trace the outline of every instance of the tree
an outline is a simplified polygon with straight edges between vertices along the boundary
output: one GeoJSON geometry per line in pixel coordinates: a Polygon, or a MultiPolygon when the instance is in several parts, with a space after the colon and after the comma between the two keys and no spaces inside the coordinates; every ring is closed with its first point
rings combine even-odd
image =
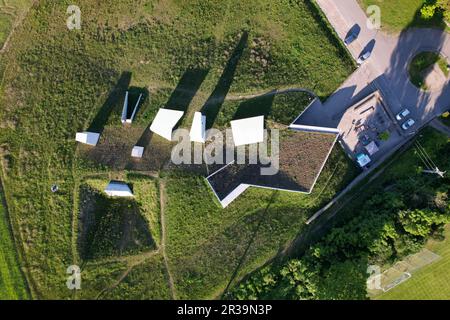
{"type": "Polygon", "coordinates": [[[317,271],[311,270],[308,265],[308,264],[301,260],[293,259],[288,262],[286,266],[282,268],[280,272],[281,277],[281,286],[284,298],[300,300],[311,299],[315,298],[317,290],[317,271]]]}
{"type": "Polygon", "coordinates": [[[337,262],[331,265],[329,269],[324,274],[318,286],[318,293],[317,295],[319,299],[334,300],[362,300],[367,299],[367,280],[368,276],[367,269],[367,261],[364,259],[354,261],[350,260],[340,263],[337,262]]]}
{"type": "Polygon", "coordinates": [[[434,17],[438,14],[442,15],[442,16],[446,21],[450,21],[450,0],[438,0],[433,3],[433,2],[426,3],[421,9],[420,11],[422,18],[426,19],[430,19],[434,17]]]}
{"type": "Polygon", "coordinates": [[[450,0],[438,0],[436,4],[442,10],[444,19],[447,21],[450,21],[450,0]]]}
{"type": "Polygon", "coordinates": [[[427,20],[433,18],[436,12],[437,6],[436,4],[427,4],[423,6],[420,11],[421,15],[422,18],[427,20]]]}
{"type": "Polygon", "coordinates": [[[429,236],[437,227],[443,224],[450,222],[450,218],[448,215],[439,213],[428,209],[420,210],[419,208],[414,210],[404,210],[399,213],[399,220],[403,227],[405,231],[412,235],[424,238],[429,236]]]}

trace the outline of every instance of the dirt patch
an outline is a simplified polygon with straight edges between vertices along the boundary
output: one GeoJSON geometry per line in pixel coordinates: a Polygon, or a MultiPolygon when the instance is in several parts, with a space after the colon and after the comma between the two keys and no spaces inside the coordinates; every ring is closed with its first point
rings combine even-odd
{"type": "Polygon", "coordinates": [[[151,133],[148,128],[130,126],[107,127],[103,132],[97,146],[93,147],[82,145],[78,146],[81,155],[95,163],[104,165],[116,170],[151,171],[156,171],[163,168],[170,158],[172,144],[157,136],[151,133]],[[135,145],[144,146],[144,153],[142,158],[131,158],[131,151],[135,145]]]}

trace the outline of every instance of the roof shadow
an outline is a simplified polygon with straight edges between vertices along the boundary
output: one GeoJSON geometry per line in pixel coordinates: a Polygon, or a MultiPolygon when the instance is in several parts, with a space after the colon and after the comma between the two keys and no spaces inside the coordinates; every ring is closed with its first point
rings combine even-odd
{"type": "MultiPolygon", "coordinates": [[[[186,112],[191,102],[198,91],[201,85],[209,72],[209,69],[189,68],[184,72],[179,81],[165,105],[165,108],[173,110],[181,111],[185,113],[178,123],[181,123],[183,118],[186,116],[186,112]]],[[[141,136],[136,143],[136,145],[145,147],[149,145],[153,136],[153,132],[150,131],[151,121],[143,132],[141,136]]]]}
{"type": "Polygon", "coordinates": [[[268,94],[263,96],[250,99],[243,102],[239,105],[233,117],[233,120],[237,120],[242,119],[259,116],[263,116],[267,117],[271,112],[273,104],[275,98],[275,94],[268,94]]]}
{"type": "Polygon", "coordinates": [[[93,132],[102,133],[110,115],[115,106],[117,106],[119,101],[121,101],[121,98],[125,93],[129,86],[131,79],[132,73],[128,71],[124,71],[121,75],[118,81],[114,87],[110,92],[108,97],[98,112],[88,128],[87,131],[93,132]]]}
{"type": "Polygon", "coordinates": [[[215,88],[201,109],[201,113],[206,116],[206,128],[209,129],[212,127],[225,100],[225,98],[229,91],[234,78],[235,73],[241,57],[244,51],[247,46],[248,38],[248,32],[244,31],[239,41],[226,65],[220,78],[215,88]]]}
{"type": "Polygon", "coordinates": [[[140,109],[144,104],[146,100],[149,96],[149,92],[147,88],[145,87],[140,87],[130,86],[127,91],[129,92],[128,103],[127,115],[126,116],[128,120],[132,117],[133,113],[136,115],[138,114],[140,109]],[[135,107],[138,102],[140,102],[139,103],[136,110],[134,110],[135,107]]]}

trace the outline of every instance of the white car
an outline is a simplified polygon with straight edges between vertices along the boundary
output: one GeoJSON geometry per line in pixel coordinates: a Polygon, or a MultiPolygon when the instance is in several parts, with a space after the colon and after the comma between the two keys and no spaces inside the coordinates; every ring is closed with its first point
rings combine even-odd
{"type": "Polygon", "coordinates": [[[365,53],[358,58],[357,63],[359,65],[360,65],[371,56],[371,51],[366,51],[365,53]]]}
{"type": "Polygon", "coordinates": [[[410,119],[408,120],[402,124],[402,128],[403,130],[407,130],[412,127],[415,123],[416,122],[412,119],[410,119]]]}
{"type": "Polygon", "coordinates": [[[396,119],[399,121],[407,117],[410,113],[411,112],[407,109],[402,110],[400,113],[399,112],[396,116],[396,119]]]}

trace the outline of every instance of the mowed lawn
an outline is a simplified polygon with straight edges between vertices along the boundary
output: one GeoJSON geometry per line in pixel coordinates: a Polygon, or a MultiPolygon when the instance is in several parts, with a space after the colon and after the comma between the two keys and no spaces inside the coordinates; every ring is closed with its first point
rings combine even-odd
{"type": "Polygon", "coordinates": [[[422,19],[420,15],[420,10],[426,1],[424,0],[358,0],[364,9],[372,5],[376,5],[380,7],[381,11],[381,18],[382,30],[397,32],[405,29],[409,27],[425,27],[444,28],[445,26],[440,18],[435,18],[427,20],[422,19]]]}
{"type": "Polygon", "coordinates": [[[445,235],[446,239],[442,242],[431,240],[427,243],[426,248],[439,255],[443,258],[417,271],[410,279],[380,296],[376,299],[389,300],[410,300],[414,299],[421,300],[427,299],[434,300],[439,299],[446,300],[450,300],[450,225],[447,225],[445,235]]]}
{"type": "MultiPolygon", "coordinates": [[[[10,46],[0,60],[0,71],[3,79],[0,89],[0,141],[5,168],[5,189],[14,232],[21,243],[24,254],[23,264],[33,297],[51,299],[72,298],[74,293],[66,288],[67,267],[80,262],[76,246],[79,184],[87,174],[110,171],[110,167],[100,167],[81,158],[76,152],[75,133],[89,128],[94,121],[98,128],[110,119],[119,119],[122,92],[115,89],[125,73],[130,75],[129,85],[147,89],[151,94],[139,111],[134,128],[149,126],[159,107],[166,106],[183,107],[188,115],[208,104],[214,112],[231,105],[229,112],[223,111],[215,122],[230,118],[237,107],[228,103],[220,104],[226,96],[265,92],[281,87],[299,87],[312,90],[321,97],[327,97],[354,71],[354,63],[310,1],[169,0],[161,1],[145,1],[123,0],[114,2],[83,0],[77,1],[82,13],[82,30],[68,30],[66,25],[68,1],[42,0],[33,8],[11,39],[10,46]],[[54,195],[50,189],[55,182],[60,190],[54,195]]],[[[168,212],[167,251],[181,297],[207,297],[223,290],[238,264],[252,233],[264,211],[272,194],[252,191],[228,211],[220,210],[200,175],[167,182],[168,195],[172,200],[168,212]],[[232,257],[225,273],[217,274],[224,261],[216,258],[218,254],[232,257]],[[197,281],[200,275],[210,281],[207,288],[197,281]],[[193,269],[184,259],[188,259],[202,270],[193,269]]],[[[344,156],[337,154],[317,185],[316,194],[295,198],[286,193],[280,194],[277,205],[269,207],[270,217],[281,222],[260,226],[264,231],[255,242],[259,245],[239,275],[260,265],[277,252],[278,248],[296,234],[306,218],[327,201],[353,177],[353,169],[344,156]]],[[[118,279],[125,266],[119,263],[114,268],[89,266],[90,286],[93,290],[79,295],[85,298],[93,298],[110,279],[118,279]]],[[[139,281],[147,270],[159,270],[160,260],[157,266],[148,265],[136,269],[124,283],[123,290],[139,281]]],[[[273,111],[277,111],[286,102],[276,100],[273,111]]],[[[299,112],[305,107],[301,98],[295,105],[299,112]]],[[[133,296],[146,297],[134,288],[133,296]]],[[[283,111],[276,120],[283,121],[283,111]]],[[[120,291],[120,297],[131,296],[120,291]]]]}
{"type": "Polygon", "coordinates": [[[17,257],[16,251],[10,230],[7,214],[6,210],[3,205],[3,194],[0,192],[0,300],[11,300],[26,299],[29,297],[24,278],[21,272],[17,257]]]}

